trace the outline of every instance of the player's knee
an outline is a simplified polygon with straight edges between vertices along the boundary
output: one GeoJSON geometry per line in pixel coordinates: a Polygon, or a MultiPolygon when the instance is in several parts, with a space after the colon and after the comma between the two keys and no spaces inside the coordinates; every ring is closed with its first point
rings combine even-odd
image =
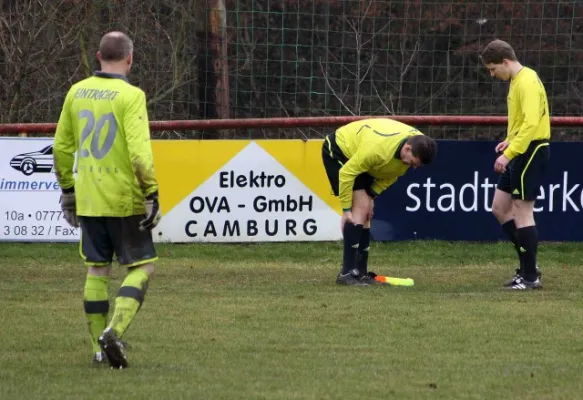
{"type": "Polygon", "coordinates": [[[112,269],[111,265],[107,265],[105,266],[89,266],[87,270],[87,274],[89,275],[98,276],[110,276],[111,274],[111,269],[112,269]]]}
{"type": "Polygon", "coordinates": [[[498,220],[506,220],[512,218],[513,209],[512,208],[512,202],[508,203],[503,201],[494,201],[492,204],[492,212],[498,220]]]}
{"type": "Polygon", "coordinates": [[[367,220],[366,213],[361,212],[357,211],[353,208],[352,215],[352,219],[354,224],[359,225],[365,225],[367,220]]]}
{"type": "Polygon", "coordinates": [[[513,209],[513,200],[510,193],[504,191],[496,188],[492,205],[492,212],[497,219],[501,222],[505,222],[509,219],[512,219],[513,209]]]}
{"type": "Polygon", "coordinates": [[[499,217],[503,214],[504,214],[504,209],[501,205],[494,202],[492,205],[492,209],[491,211],[494,216],[499,217]]]}
{"type": "Polygon", "coordinates": [[[370,207],[371,207],[370,199],[368,195],[365,190],[357,190],[353,192],[353,196],[352,213],[353,219],[356,224],[364,224],[368,219],[368,217],[371,211],[370,207]]]}
{"type": "Polygon", "coordinates": [[[517,226],[531,226],[534,222],[534,201],[529,201],[515,200],[513,213],[515,221],[517,226]]]}
{"type": "Polygon", "coordinates": [[[151,279],[152,279],[154,275],[155,269],[154,263],[149,263],[134,267],[145,271],[148,275],[150,280],[151,279]]]}
{"type": "Polygon", "coordinates": [[[492,209],[492,213],[498,221],[502,224],[512,219],[514,219],[513,213],[507,209],[502,207],[497,208],[493,206],[492,209]]]}

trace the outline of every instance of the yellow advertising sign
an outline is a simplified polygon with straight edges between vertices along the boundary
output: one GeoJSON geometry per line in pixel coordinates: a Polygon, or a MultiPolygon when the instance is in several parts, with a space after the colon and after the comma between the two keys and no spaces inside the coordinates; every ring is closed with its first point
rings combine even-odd
{"type": "Polygon", "coordinates": [[[295,140],[227,140],[182,141],[154,141],[153,146],[157,179],[160,186],[161,207],[164,217],[154,233],[158,240],[175,242],[192,241],[279,241],[334,240],[341,238],[338,226],[339,203],[332,193],[321,159],[322,140],[307,141],[295,140]]]}

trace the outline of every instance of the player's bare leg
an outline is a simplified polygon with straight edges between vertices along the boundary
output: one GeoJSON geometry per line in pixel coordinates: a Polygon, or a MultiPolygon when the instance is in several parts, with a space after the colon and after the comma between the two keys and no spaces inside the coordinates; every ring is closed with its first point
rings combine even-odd
{"type": "Polygon", "coordinates": [[[150,280],[154,273],[154,263],[148,263],[140,266],[130,268],[128,273],[122,284],[117,298],[115,304],[115,310],[110,323],[99,338],[99,343],[101,348],[106,354],[111,367],[120,369],[128,367],[125,344],[120,339],[126,331],[135,317],[141,306],[150,280]]]}
{"type": "Polygon", "coordinates": [[[111,271],[111,265],[103,266],[89,266],[84,289],[84,308],[91,337],[93,356],[93,365],[98,366],[107,364],[107,360],[98,343],[98,339],[101,334],[107,325],[107,317],[109,310],[108,291],[108,287],[111,271]]]}
{"type": "Polygon", "coordinates": [[[353,192],[351,215],[352,220],[345,223],[343,229],[343,234],[344,246],[342,270],[335,281],[339,284],[344,284],[354,286],[368,286],[367,283],[362,282],[358,279],[359,275],[357,265],[359,254],[359,247],[363,231],[363,227],[367,220],[370,212],[370,204],[369,197],[365,190],[357,190],[353,192]]]}
{"type": "Polygon", "coordinates": [[[496,189],[492,205],[492,212],[498,221],[501,225],[514,220],[513,209],[513,201],[510,193],[505,192],[499,189],[496,189]]]}
{"type": "Polygon", "coordinates": [[[513,207],[516,225],[518,230],[519,229],[530,226],[536,225],[534,217],[534,201],[526,201],[517,199],[513,201],[513,207]]]}
{"type": "Polygon", "coordinates": [[[353,201],[352,208],[352,212],[353,220],[354,224],[364,225],[368,219],[370,212],[370,198],[365,190],[357,190],[353,192],[352,201],[353,201]]]}

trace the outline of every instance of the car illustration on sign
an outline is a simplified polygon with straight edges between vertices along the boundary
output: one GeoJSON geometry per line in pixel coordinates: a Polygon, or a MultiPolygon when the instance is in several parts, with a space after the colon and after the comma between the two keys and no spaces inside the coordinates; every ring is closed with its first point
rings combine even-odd
{"type": "Polygon", "coordinates": [[[24,175],[29,176],[36,172],[43,173],[51,172],[53,169],[53,145],[51,144],[38,151],[20,154],[12,158],[10,162],[10,166],[15,169],[22,172],[24,175]]]}

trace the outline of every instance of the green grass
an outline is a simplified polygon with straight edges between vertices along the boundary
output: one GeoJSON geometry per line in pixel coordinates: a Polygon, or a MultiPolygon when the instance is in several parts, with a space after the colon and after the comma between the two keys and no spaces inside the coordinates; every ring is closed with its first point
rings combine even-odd
{"type": "MultiPolygon", "coordinates": [[[[515,258],[511,245],[432,242],[374,243],[371,249],[371,269],[381,274],[415,278],[414,288],[377,287],[361,288],[339,287],[333,283],[342,249],[338,243],[235,245],[159,245],[160,260],[143,307],[125,337],[131,344],[130,369],[119,371],[90,368],[90,344],[81,306],[85,270],[79,262],[76,245],[0,244],[0,318],[0,399],[431,399],[579,399],[583,390],[583,291],[582,246],[578,244],[542,244],[539,255],[545,287],[542,291],[511,293],[501,291],[500,284],[512,274],[515,258]]],[[[112,298],[125,272],[116,267],[110,290],[112,298]]]]}

